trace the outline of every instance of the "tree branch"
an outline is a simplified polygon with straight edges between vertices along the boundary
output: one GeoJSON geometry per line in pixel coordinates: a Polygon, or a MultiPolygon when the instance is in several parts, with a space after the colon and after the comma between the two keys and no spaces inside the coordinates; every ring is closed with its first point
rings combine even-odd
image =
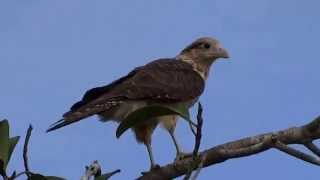
{"type": "Polygon", "coordinates": [[[275,144],[275,148],[276,148],[281,151],[296,158],[310,163],[316,165],[320,166],[320,161],[316,158],[311,155],[309,155],[305,153],[288,146],[287,145],[282,143],[282,142],[277,141],[275,144]]]}
{"type": "Polygon", "coordinates": [[[314,143],[310,142],[309,142],[304,145],[312,152],[320,158],[320,150],[314,143]]]}
{"type": "MultiPolygon", "coordinates": [[[[200,159],[204,159],[203,167],[207,167],[219,163],[221,163],[227,160],[237,158],[248,156],[256,154],[263,152],[272,148],[276,148],[286,153],[313,164],[320,165],[317,161],[319,161],[309,154],[307,159],[301,157],[301,153],[294,149],[286,146],[292,144],[299,144],[304,145],[308,142],[311,142],[320,138],[320,116],[308,124],[303,126],[290,128],[284,130],[257,135],[258,136],[249,137],[234,141],[220,145],[214,147],[201,152],[199,155],[200,159]],[[200,158],[204,156],[204,154],[206,158],[200,158]]],[[[193,170],[197,168],[193,166],[194,161],[192,157],[188,157],[180,161],[170,164],[164,166],[160,168],[146,173],[137,179],[143,180],[147,180],[152,179],[152,180],[171,179],[178,177],[190,172],[190,167],[193,170]]],[[[316,148],[309,146],[315,154],[319,153],[316,148]]]]}
{"type": "Polygon", "coordinates": [[[203,109],[201,103],[198,104],[197,122],[197,129],[195,139],[195,144],[193,152],[193,157],[196,157],[198,154],[201,142],[202,134],[203,119],[202,117],[203,109]]]}
{"type": "Polygon", "coordinates": [[[104,174],[104,176],[106,180],[109,179],[116,174],[120,173],[121,171],[122,170],[118,169],[114,171],[106,174],[104,174]]]}
{"type": "MultiPolygon", "coordinates": [[[[202,116],[203,110],[201,103],[199,101],[198,105],[197,120],[197,130],[195,134],[194,132],[195,138],[195,142],[194,149],[192,155],[195,165],[198,166],[197,173],[198,174],[199,174],[202,168],[201,162],[198,163],[197,160],[199,149],[201,144],[202,132],[203,120],[202,116]]],[[[190,179],[193,172],[193,168],[188,168],[190,169],[188,173],[187,171],[185,178],[184,176],[184,180],[188,180],[190,179]]],[[[193,130],[192,126],[190,125],[192,130],[193,130]]]]}
{"type": "MultiPolygon", "coordinates": [[[[24,162],[25,172],[30,172],[30,169],[28,163],[28,146],[31,135],[33,129],[31,125],[29,125],[25,139],[23,150],[23,158],[24,162]]],[[[30,176],[30,174],[26,173],[25,173],[29,178],[30,176]]]]}

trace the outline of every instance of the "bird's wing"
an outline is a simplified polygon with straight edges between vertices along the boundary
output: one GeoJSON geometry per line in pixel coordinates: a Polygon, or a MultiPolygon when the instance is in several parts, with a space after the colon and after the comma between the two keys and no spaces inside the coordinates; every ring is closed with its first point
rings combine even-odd
{"type": "Polygon", "coordinates": [[[163,103],[176,103],[190,101],[200,96],[204,89],[204,81],[200,75],[196,72],[190,64],[181,61],[170,59],[159,59],[143,66],[137,68],[124,77],[114,82],[109,85],[92,89],[86,92],[82,100],[73,105],[70,111],[64,114],[64,118],[53,125],[48,131],[56,129],[72,123],[84,118],[100,112],[105,111],[118,104],[118,102],[130,100],[139,100],[163,103]]]}

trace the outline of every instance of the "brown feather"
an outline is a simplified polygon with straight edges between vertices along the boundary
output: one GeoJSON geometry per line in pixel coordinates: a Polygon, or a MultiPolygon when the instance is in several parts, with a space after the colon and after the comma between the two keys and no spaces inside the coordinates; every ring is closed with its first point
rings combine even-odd
{"type": "MultiPolygon", "coordinates": [[[[190,64],[182,61],[178,61],[174,59],[160,59],[135,69],[126,76],[123,77],[106,86],[94,88],[86,92],[82,100],[76,103],[71,107],[70,111],[65,113],[63,116],[65,121],[67,121],[66,125],[76,122],[92,115],[111,110],[114,107],[118,105],[118,102],[137,100],[158,103],[173,103],[190,101],[200,96],[204,89],[205,82],[197,72],[193,68],[190,64]]],[[[61,123],[56,125],[62,128],[61,123]]],[[[53,127],[51,128],[55,129],[57,128],[53,127]]]]}

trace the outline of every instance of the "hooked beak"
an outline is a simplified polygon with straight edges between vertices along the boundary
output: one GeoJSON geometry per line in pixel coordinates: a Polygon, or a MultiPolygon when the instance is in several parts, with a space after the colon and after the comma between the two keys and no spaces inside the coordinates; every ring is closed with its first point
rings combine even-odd
{"type": "Polygon", "coordinates": [[[230,57],[229,54],[226,49],[225,49],[221,47],[219,47],[217,52],[217,56],[220,58],[229,58],[230,57]]]}

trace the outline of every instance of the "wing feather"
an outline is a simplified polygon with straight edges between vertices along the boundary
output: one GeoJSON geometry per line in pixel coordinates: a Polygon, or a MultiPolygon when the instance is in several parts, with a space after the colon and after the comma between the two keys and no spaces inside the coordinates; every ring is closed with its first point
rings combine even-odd
{"type": "Polygon", "coordinates": [[[106,86],[94,88],[86,92],[82,100],[76,103],[71,107],[70,111],[64,114],[64,121],[61,121],[50,129],[56,129],[72,123],[80,120],[84,118],[100,112],[105,111],[117,105],[117,102],[129,100],[142,100],[160,103],[174,103],[190,101],[199,97],[202,93],[204,89],[205,83],[202,77],[195,71],[191,65],[185,62],[172,59],[159,59],[143,66],[137,68],[128,74],[128,75],[121,78],[106,86]]]}

